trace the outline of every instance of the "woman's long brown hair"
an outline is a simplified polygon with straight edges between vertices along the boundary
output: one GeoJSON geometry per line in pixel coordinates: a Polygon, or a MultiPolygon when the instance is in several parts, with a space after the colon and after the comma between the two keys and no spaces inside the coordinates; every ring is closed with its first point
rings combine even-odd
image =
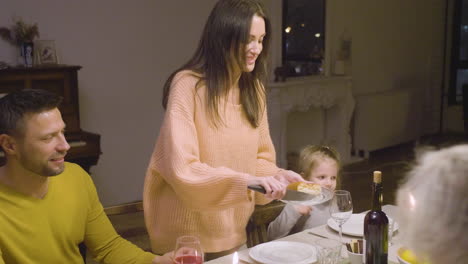
{"type": "Polygon", "coordinates": [[[258,127],[266,102],[265,88],[260,84],[266,79],[267,68],[266,67],[267,57],[270,40],[271,27],[263,6],[259,0],[220,0],[215,5],[206,23],[196,51],[189,61],[170,75],[164,86],[162,103],[165,110],[167,106],[171,84],[174,77],[179,71],[190,70],[202,76],[198,83],[197,88],[203,83],[206,87],[206,99],[208,106],[208,114],[215,125],[221,121],[218,107],[221,101],[227,94],[234,81],[232,74],[235,69],[244,69],[246,53],[245,49],[249,39],[251,24],[254,14],[264,18],[266,34],[263,40],[263,50],[257,58],[255,69],[251,72],[242,72],[239,80],[240,100],[242,107],[252,127],[258,127]]]}

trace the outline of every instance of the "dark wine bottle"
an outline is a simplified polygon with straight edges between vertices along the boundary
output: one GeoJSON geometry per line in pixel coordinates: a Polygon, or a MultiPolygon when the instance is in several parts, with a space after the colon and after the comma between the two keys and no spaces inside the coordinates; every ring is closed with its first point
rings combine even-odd
{"type": "Polygon", "coordinates": [[[373,177],[372,196],[372,208],[366,215],[364,221],[364,244],[365,252],[364,256],[365,260],[365,264],[387,264],[388,260],[388,227],[389,221],[385,213],[381,210],[383,197],[382,174],[380,171],[374,171],[373,177]]]}

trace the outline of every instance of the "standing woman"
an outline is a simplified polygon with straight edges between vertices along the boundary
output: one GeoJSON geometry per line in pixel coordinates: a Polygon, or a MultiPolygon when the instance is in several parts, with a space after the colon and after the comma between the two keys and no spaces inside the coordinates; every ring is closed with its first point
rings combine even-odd
{"type": "Polygon", "coordinates": [[[284,196],[286,184],[303,180],[299,175],[291,171],[279,169],[275,164],[275,151],[270,137],[267,117],[265,89],[262,83],[266,73],[266,52],[269,42],[270,25],[260,0],[221,0],[216,3],[207,21],[196,52],[188,62],[169,77],[164,86],[163,103],[166,113],[146,175],[144,193],[145,222],[150,236],[153,251],[159,253],[167,252],[174,248],[176,238],[183,235],[195,235],[199,237],[207,260],[231,253],[246,243],[246,226],[256,204],[264,204],[284,196]],[[247,185],[262,185],[266,190],[266,195],[255,193],[247,189],[247,185]]]}

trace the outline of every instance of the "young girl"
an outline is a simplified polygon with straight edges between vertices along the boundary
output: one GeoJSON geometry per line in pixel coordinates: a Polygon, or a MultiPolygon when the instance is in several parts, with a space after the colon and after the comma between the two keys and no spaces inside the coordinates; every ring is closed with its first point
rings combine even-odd
{"type": "MultiPolygon", "coordinates": [[[[325,146],[318,146],[308,145],[300,153],[298,168],[305,180],[319,184],[323,187],[333,191],[336,189],[338,176],[340,168],[340,161],[339,154],[332,148],[325,146]]],[[[286,235],[324,224],[330,216],[329,211],[330,201],[322,204],[311,206],[286,204],[281,214],[268,226],[268,238],[271,240],[286,236],[286,235]]]]}

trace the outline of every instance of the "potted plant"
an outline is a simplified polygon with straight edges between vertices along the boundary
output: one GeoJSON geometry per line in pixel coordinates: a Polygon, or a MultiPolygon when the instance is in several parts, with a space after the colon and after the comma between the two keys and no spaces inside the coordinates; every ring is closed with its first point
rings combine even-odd
{"type": "Polygon", "coordinates": [[[39,37],[39,32],[38,28],[37,23],[31,24],[26,23],[20,18],[15,20],[13,26],[10,28],[4,27],[0,27],[0,37],[9,43],[15,46],[19,47],[23,63],[27,66],[32,66],[33,62],[33,42],[35,38],[39,37]]]}

